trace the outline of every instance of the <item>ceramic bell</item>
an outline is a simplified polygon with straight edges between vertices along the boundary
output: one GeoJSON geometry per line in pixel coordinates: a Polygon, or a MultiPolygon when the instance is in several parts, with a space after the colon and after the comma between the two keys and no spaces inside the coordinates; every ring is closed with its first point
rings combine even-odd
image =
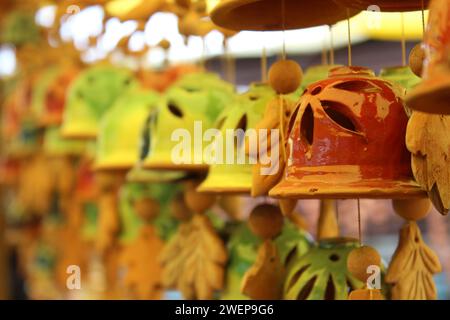
{"type": "MultiPolygon", "coordinates": [[[[246,223],[239,225],[236,229],[232,231],[228,244],[229,256],[229,261],[226,276],[226,284],[220,298],[224,300],[237,300],[248,299],[240,290],[243,277],[248,269],[250,269],[257,259],[257,251],[263,241],[252,233],[246,223]]],[[[305,231],[299,228],[286,219],[281,233],[274,241],[279,253],[283,265],[287,266],[292,261],[306,253],[310,248],[312,243],[311,236],[305,231]]]]}
{"type": "Polygon", "coordinates": [[[99,122],[102,116],[114,103],[119,96],[131,88],[137,86],[137,82],[129,71],[109,66],[94,66],[80,73],[73,83],[68,93],[68,97],[63,117],[62,133],[64,137],[71,138],[92,139],[97,136],[99,122]]]}
{"type": "Polygon", "coordinates": [[[104,115],[101,119],[99,125],[99,132],[97,140],[97,152],[95,164],[96,170],[131,169],[138,160],[138,153],[140,136],[145,120],[149,113],[155,110],[160,97],[156,92],[135,88],[125,93],[117,99],[113,106],[104,115]]]}
{"type": "Polygon", "coordinates": [[[322,25],[331,25],[354,15],[360,11],[351,9],[348,14],[346,8],[331,0],[317,1],[291,0],[284,0],[284,11],[283,13],[282,1],[276,0],[223,0],[211,11],[211,18],[216,25],[233,30],[241,30],[268,31],[288,29],[298,29],[312,27],[322,25]]]}
{"type": "Polygon", "coordinates": [[[347,257],[352,250],[358,246],[357,240],[340,238],[322,240],[305,254],[292,261],[287,271],[287,275],[284,290],[284,298],[288,300],[346,300],[349,290],[353,290],[358,288],[362,288],[364,284],[355,278],[347,269],[347,257]]]}
{"type": "Polygon", "coordinates": [[[58,76],[61,71],[61,69],[57,67],[49,67],[39,74],[36,80],[33,90],[31,100],[31,113],[38,123],[42,125],[43,123],[42,119],[43,119],[46,112],[46,97],[50,86],[53,82],[58,76]]]}
{"type": "Polygon", "coordinates": [[[157,111],[151,117],[149,121],[150,128],[149,153],[143,162],[143,167],[149,169],[180,170],[205,171],[208,167],[203,158],[203,148],[198,146],[198,141],[202,142],[202,133],[213,127],[219,115],[234,97],[234,91],[232,85],[220,79],[217,75],[210,73],[193,73],[184,76],[169,89],[160,103],[157,111]],[[177,131],[181,135],[179,141],[171,138],[177,131]],[[183,146],[187,148],[177,153],[176,149],[183,146]],[[173,154],[176,159],[172,159],[173,154]]]}
{"type": "Polygon", "coordinates": [[[217,127],[220,131],[221,143],[218,148],[222,149],[223,159],[215,159],[219,162],[211,166],[209,173],[205,181],[199,186],[198,191],[202,192],[227,193],[250,193],[252,185],[252,164],[250,164],[249,158],[245,153],[245,142],[243,136],[240,142],[237,138],[233,138],[233,144],[229,144],[229,138],[226,131],[233,130],[233,134],[239,129],[243,130],[242,133],[246,133],[247,129],[255,128],[256,124],[261,120],[268,102],[276,97],[275,91],[265,84],[252,84],[247,92],[236,98],[230,106],[226,108],[218,118],[217,123],[217,127]],[[235,155],[230,164],[227,164],[227,157],[231,154],[235,155]],[[244,156],[243,163],[238,162],[239,154],[244,156]]]}
{"type": "Polygon", "coordinates": [[[310,67],[305,71],[301,85],[301,86],[303,90],[305,89],[311,84],[327,78],[330,70],[338,66],[336,65],[315,65],[310,67]]]}
{"type": "Polygon", "coordinates": [[[136,153],[138,160],[133,167],[127,174],[126,179],[128,182],[143,183],[166,183],[177,182],[189,178],[189,173],[177,170],[156,170],[143,168],[142,163],[149,153],[149,151],[151,140],[150,123],[154,115],[150,112],[142,128],[139,143],[139,148],[136,153]]]}
{"type": "Polygon", "coordinates": [[[377,198],[401,198],[423,196],[423,190],[413,181],[410,163],[411,157],[405,145],[405,133],[408,120],[401,97],[402,89],[391,83],[376,77],[371,70],[359,67],[339,67],[331,70],[329,78],[310,85],[299,101],[298,110],[290,120],[288,140],[288,163],[283,180],[268,193],[272,196],[283,198],[352,198],[356,197],[377,198]]]}
{"type": "Polygon", "coordinates": [[[391,67],[383,68],[380,72],[379,77],[391,82],[395,83],[403,87],[407,91],[411,90],[418,85],[422,80],[412,72],[409,66],[403,66],[401,67],[391,67]]]}
{"type": "Polygon", "coordinates": [[[61,70],[56,77],[51,79],[45,93],[45,106],[44,111],[39,120],[39,123],[46,125],[60,125],[62,122],[63,113],[66,100],[66,95],[69,87],[80,71],[75,67],[66,67],[61,70]]]}
{"type": "Polygon", "coordinates": [[[375,1],[369,0],[334,0],[338,3],[344,6],[355,9],[364,10],[368,10],[373,5],[378,6],[382,12],[397,12],[416,11],[424,9],[428,6],[429,0],[379,0],[375,1]]]}
{"type": "Polygon", "coordinates": [[[430,11],[427,29],[424,38],[425,59],[423,65],[423,72],[422,74],[423,82],[410,92],[406,100],[407,104],[411,109],[428,113],[439,114],[450,114],[450,25],[448,22],[450,18],[450,3],[445,0],[432,0],[430,4],[430,11]]]}

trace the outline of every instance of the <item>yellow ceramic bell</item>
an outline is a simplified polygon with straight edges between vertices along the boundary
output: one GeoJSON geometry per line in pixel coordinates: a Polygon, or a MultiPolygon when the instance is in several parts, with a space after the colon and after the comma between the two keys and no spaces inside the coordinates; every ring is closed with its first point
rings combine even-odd
{"type": "Polygon", "coordinates": [[[135,89],[129,91],[121,96],[109,111],[102,117],[99,127],[99,133],[97,141],[97,148],[95,168],[101,170],[128,169],[132,168],[138,160],[139,143],[141,132],[146,118],[151,111],[155,109],[160,95],[154,92],[142,89],[135,89]]]}
{"type": "Polygon", "coordinates": [[[186,75],[169,88],[157,111],[149,118],[149,135],[148,146],[149,152],[143,163],[143,167],[149,169],[178,170],[187,170],[202,171],[209,167],[203,158],[203,133],[212,128],[222,110],[234,97],[234,90],[232,85],[220,79],[217,75],[210,73],[194,73],[186,75]]]}
{"type": "Polygon", "coordinates": [[[129,89],[136,86],[137,82],[130,71],[109,66],[95,66],[80,73],[72,85],[68,93],[68,97],[63,116],[62,135],[67,138],[93,139],[97,136],[99,121],[102,116],[114,103],[118,97],[129,89]]]}
{"type": "Polygon", "coordinates": [[[256,124],[261,120],[268,102],[277,96],[275,92],[268,84],[253,84],[247,92],[241,95],[235,100],[231,106],[226,109],[218,119],[218,128],[220,132],[215,141],[218,146],[218,150],[223,150],[221,159],[217,158],[216,164],[212,165],[206,180],[199,186],[198,191],[205,192],[223,193],[227,192],[234,193],[250,193],[252,185],[252,165],[249,158],[245,153],[245,149],[244,136],[249,128],[255,128],[256,124]],[[242,134],[241,138],[236,139],[235,134],[242,134]],[[233,159],[227,159],[230,154],[233,154],[233,159]],[[231,132],[231,137],[226,133],[231,132]],[[244,160],[240,163],[238,159],[244,160]]]}

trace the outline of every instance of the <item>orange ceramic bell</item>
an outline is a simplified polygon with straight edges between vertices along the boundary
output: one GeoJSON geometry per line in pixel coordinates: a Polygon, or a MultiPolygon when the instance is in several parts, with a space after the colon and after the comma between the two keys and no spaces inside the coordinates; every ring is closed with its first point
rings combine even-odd
{"type": "Polygon", "coordinates": [[[263,31],[297,29],[323,25],[331,25],[337,22],[345,19],[349,16],[353,16],[361,10],[348,9],[331,0],[312,1],[307,0],[223,0],[211,11],[211,18],[215,24],[221,27],[233,30],[246,30],[263,31]]]}
{"type": "Polygon", "coordinates": [[[425,194],[413,180],[410,165],[411,157],[405,145],[405,132],[408,119],[401,98],[401,89],[394,84],[376,77],[370,69],[359,67],[338,67],[330,70],[329,78],[309,85],[300,100],[298,106],[289,123],[288,140],[288,161],[283,180],[270,191],[269,195],[280,198],[401,198],[421,196],[425,194]]]}
{"type": "Polygon", "coordinates": [[[424,81],[413,90],[410,93],[407,97],[407,101],[408,107],[414,110],[437,114],[450,114],[450,17],[450,2],[447,0],[433,0],[430,4],[430,11],[428,25],[424,40],[425,57],[422,77],[424,81]]]}
{"type": "Polygon", "coordinates": [[[380,8],[381,11],[392,12],[401,12],[422,10],[428,6],[429,0],[375,0],[335,0],[338,4],[344,5],[350,8],[362,10],[370,10],[371,6],[375,5],[380,8]]]}
{"type": "Polygon", "coordinates": [[[68,90],[69,86],[78,74],[78,69],[73,67],[62,71],[51,83],[45,95],[45,108],[41,121],[43,125],[57,125],[61,124],[63,115],[64,107],[66,99],[66,93],[68,90]]]}

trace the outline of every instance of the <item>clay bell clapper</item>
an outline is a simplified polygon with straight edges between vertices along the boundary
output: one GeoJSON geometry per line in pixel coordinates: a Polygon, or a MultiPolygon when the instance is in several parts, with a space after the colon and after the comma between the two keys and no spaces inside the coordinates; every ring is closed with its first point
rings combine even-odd
{"type": "Polygon", "coordinates": [[[211,12],[211,18],[215,24],[221,27],[234,30],[272,31],[279,30],[299,29],[323,25],[331,25],[355,15],[361,10],[348,9],[332,0],[311,1],[309,0],[284,0],[284,7],[282,1],[278,0],[222,0],[211,12]]]}
{"type": "Polygon", "coordinates": [[[270,196],[278,198],[399,198],[422,197],[426,194],[413,179],[411,169],[411,156],[405,145],[405,133],[408,120],[401,96],[402,89],[394,84],[376,77],[370,69],[358,67],[338,67],[331,70],[328,78],[308,86],[289,122],[288,141],[288,161],[283,180],[269,192],[270,196]]]}

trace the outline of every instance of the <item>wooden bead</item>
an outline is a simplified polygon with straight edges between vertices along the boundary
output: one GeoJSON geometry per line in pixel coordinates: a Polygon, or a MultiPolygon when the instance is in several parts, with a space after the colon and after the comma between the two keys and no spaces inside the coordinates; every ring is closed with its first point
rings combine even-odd
{"type": "Polygon", "coordinates": [[[192,214],[192,212],[187,206],[184,200],[184,195],[180,193],[171,201],[170,205],[170,209],[171,213],[177,220],[181,221],[185,221],[191,218],[192,214]]]}
{"type": "Polygon", "coordinates": [[[145,221],[151,221],[155,219],[159,213],[160,211],[160,206],[158,202],[150,198],[141,198],[143,199],[139,199],[134,202],[134,209],[137,215],[145,221]]]}
{"type": "Polygon", "coordinates": [[[280,209],[276,206],[268,204],[262,204],[254,208],[250,214],[248,223],[251,230],[254,234],[264,239],[271,239],[277,236],[281,232],[283,225],[283,216],[280,209]]]}
{"type": "Polygon", "coordinates": [[[184,195],[184,199],[186,204],[189,209],[196,213],[203,213],[214,205],[216,200],[215,196],[210,194],[202,193],[197,192],[195,189],[189,189],[185,191],[184,195]]]}
{"type": "Polygon", "coordinates": [[[171,45],[169,41],[167,39],[163,39],[159,42],[158,46],[163,49],[166,50],[168,50],[169,49],[171,45]]]}
{"type": "Polygon", "coordinates": [[[417,44],[411,51],[409,57],[409,64],[410,68],[414,74],[420,77],[422,76],[423,66],[423,62],[425,57],[425,53],[421,45],[422,44],[417,44]]]}
{"type": "Polygon", "coordinates": [[[279,94],[288,94],[296,91],[299,87],[302,81],[303,73],[301,66],[296,62],[292,60],[282,60],[275,62],[271,67],[269,71],[269,83],[272,88],[279,94]]]}
{"type": "Polygon", "coordinates": [[[396,213],[403,218],[407,220],[417,221],[422,219],[427,216],[431,208],[431,202],[427,197],[422,199],[397,200],[392,200],[393,207],[396,213]]]}
{"type": "Polygon", "coordinates": [[[354,277],[363,282],[366,283],[368,277],[372,275],[366,271],[370,265],[381,266],[381,258],[378,252],[373,248],[369,246],[362,246],[351,251],[348,256],[347,261],[347,266],[348,270],[354,277]]]}

